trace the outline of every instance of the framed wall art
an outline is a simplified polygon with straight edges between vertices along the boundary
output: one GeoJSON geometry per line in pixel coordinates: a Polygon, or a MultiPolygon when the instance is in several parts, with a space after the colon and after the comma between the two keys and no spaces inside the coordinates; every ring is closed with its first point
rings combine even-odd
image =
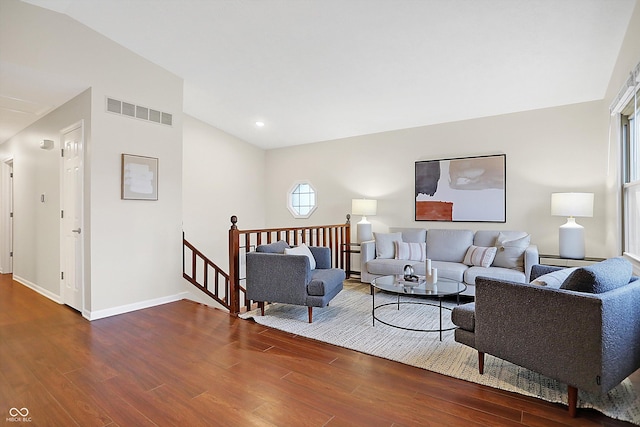
{"type": "Polygon", "coordinates": [[[506,222],[506,154],[484,156],[422,161],[415,162],[415,221],[481,222],[506,222]]]}
{"type": "Polygon", "coordinates": [[[121,199],[126,200],[158,200],[158,159],[156,158],[126,154],[122,154],[121,167],[121,199]]]}

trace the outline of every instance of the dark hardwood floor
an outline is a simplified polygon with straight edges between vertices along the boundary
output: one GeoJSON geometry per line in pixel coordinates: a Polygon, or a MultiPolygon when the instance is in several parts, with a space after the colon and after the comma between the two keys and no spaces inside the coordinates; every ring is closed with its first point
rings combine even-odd
{"type": "Polygon", "coordinates": [[[221,311],[185,300],[89,323],[72,309],[55,303],[2,275],[0,279],[0,421],[13,426],[252,426],[401,426],[424,425],[467,426],[473,425],[524,426],[619,426],[628,424],[613,420],[594,411],[581,409],[574,420],[568,416],[566,407],[474,384],[263,327],[252,322],[233,318],[221,311]],[[29,424],[9,421],[11,408],[28,408],[29,424]]]}

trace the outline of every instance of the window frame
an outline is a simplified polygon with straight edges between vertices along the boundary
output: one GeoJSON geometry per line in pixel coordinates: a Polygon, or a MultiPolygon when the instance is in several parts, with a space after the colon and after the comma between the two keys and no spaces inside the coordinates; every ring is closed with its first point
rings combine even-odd
{"type": "Polygon", "coordinates": [[[622,226],[622,254],[640,262],[640,214],[637,209],[640,202],[640,107],[639,103],[640,91],[640,85],[634,87],[634,94],[619,114],[620,120],[620,145],[622,157],[622,184],[621,188],[622,196],[621,222],[622,226]]]}
{"type": "Polygon", "coordinates": [[[301,180],[293,183],[287,194],[287,207],[294,218],[299,219],[305,219],[310,217],[316,209],[318,205],[318,196],[317,191],[313,185],[307,180],[301,180]],[[305,195],[311,195],[311,203],[301,203],[300,197],[305,195]],[[302,186],[308,186],[311,191],[305,192],[295,192],[302,186]],[[301,211],[300,208],[308,208],[308,211],[301,211]]]}

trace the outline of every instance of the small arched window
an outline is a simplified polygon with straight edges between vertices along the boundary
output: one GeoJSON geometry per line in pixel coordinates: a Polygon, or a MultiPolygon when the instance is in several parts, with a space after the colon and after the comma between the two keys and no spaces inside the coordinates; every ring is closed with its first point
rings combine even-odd
{"type": "Polygon", "coordinates": [[[312,185],[308,182],[298,182],[293,185],[288,194],[288,207],[290,211],[295,218],[309,218],[317,206],[317,201],[316,192],[312,185]]]}

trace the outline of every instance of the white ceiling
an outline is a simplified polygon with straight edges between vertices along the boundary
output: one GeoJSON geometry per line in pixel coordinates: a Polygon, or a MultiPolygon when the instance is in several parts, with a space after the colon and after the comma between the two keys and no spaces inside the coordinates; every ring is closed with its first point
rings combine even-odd
{"type": "MultiPolygon", "coordinates": [[[[636,0],[220,0],[24,0],[29,3],[63,13],[185,79],[184,112],[249,142],[266,149],[594,100],[603,99],[636,0]],[[257,120],[266,123],[261,129],[254,125],[257,120]]],[[[18,99],[39,100],[32,109],[53,107],[62,104],[53,87],[47,88],[37,76],[26,76],[35,79],[40,96],[29,93],[18,99]]],[[[20,71],[0,68],[0,77],[20,71]]]]}

